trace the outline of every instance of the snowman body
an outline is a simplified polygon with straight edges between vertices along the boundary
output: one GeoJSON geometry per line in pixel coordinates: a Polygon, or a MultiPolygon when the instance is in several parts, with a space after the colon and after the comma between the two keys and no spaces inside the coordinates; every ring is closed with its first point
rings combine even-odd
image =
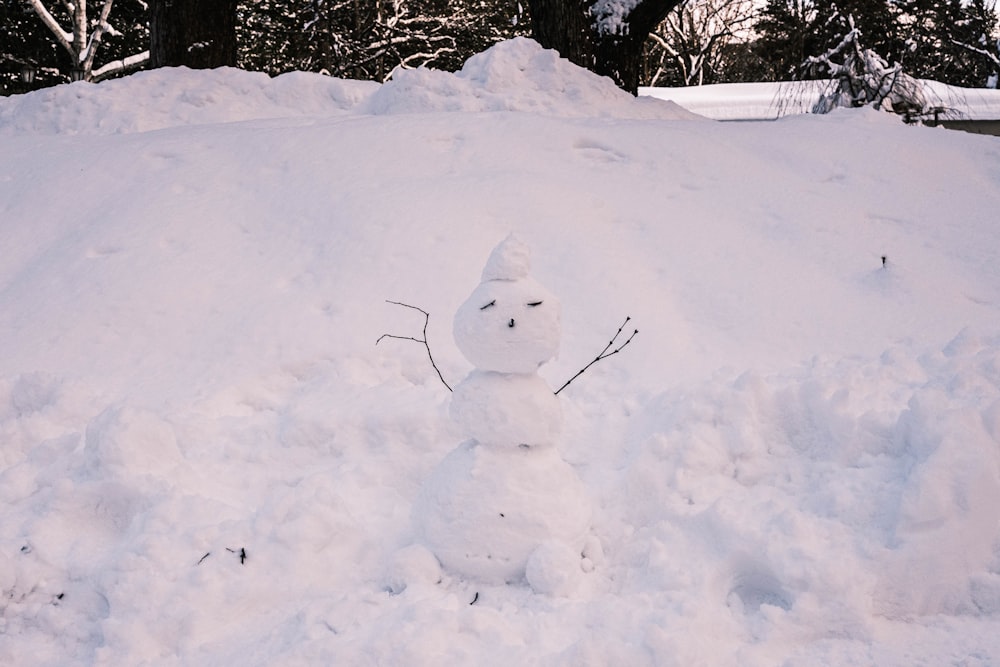
{"type": "Polygon", "coordinates": [[[454,327],[456,345],[476,368],[455,387],[450,408],[450,416],[468,439],[445,457],[426,480],[413,510],[418,537],[447,569],[484,581],[498,583],[517,581],[527,575],[534,588],[552,588],[547,581],[558,581],[557,589],[574,580],[574,572],[553,573],[551,564],[580,571],[580,555],[590,535],[591,508],[586,490],[573,469],[562,459],[556,448],[563,421],[558,399],[537,372],[538,366],[556,356],[559,340],[559,304],[553,296],[529,277],[527,247],[511,236],[493,251],[479,286],[456,313],[454,327]]]}

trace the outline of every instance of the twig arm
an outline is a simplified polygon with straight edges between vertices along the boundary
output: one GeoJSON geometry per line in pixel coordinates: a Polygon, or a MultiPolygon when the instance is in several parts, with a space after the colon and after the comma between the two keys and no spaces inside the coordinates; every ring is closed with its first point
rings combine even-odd
{"type": "Polygon", "coordinates": [[[408,304],[390,300],[386,300],[387,303],[404,307],[423,313],[425,320],[423,327],[423,338],[419,339],[415,337],[403,336],[388,334],[384,334],[376,340],[376,345],[385,338],[413,341],[424,345],[431,364],[443,384],[449,391],[453,391],[449,384],[445,380],[432,355],[427,336],[427,330],[429,322],[429,313],[421,308],[408,304]]]}
{"type": "Polygon", "coordinates": [[[592,366],[598,362],[622,351],[632,340],[638,332],[636,328],[627,339],[616,348],[611,350],[612,347],[621,334],[625,327],[632,318],[627,317],[609,342],[598,355],[554,392],[557,395],[572,382],[586,371],[592,366]]]}

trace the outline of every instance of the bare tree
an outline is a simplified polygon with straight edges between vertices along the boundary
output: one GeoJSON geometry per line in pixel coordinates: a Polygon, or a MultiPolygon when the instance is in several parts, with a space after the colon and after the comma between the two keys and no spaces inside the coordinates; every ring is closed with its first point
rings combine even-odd
{"type": "Polygon", "coordinates": [[[650,35],[651,44],[649,86],[679,84],[688,86],[719,82],[724,72],[730,45],[748,31],[756,13],[754,0],[687,0],[668,14],[650,35]]]}
{"type": "Polygon", "coordinates": [[[425,66],[448,71],[458,70],[469,57],[504,39],[527,34],[527,28],[522,26],[523,8],[515,0],[303,0],[260,0],[251,5],[244,1],[239,8],[240,61],[242,66],[274,73],[293,70],[320,71],[339,77],[385,81],[395,69],[425,66]]]}
{"type": "Polygon", "coordinates": [[[71,19],[69,29],[62,26],[42,0],[28,0],[30,7],[55,37],[57,41],[70,56],[73,64],[72,78],[94,81],[143,65],[149,60],[149,51],[135,54],[122,59],[107,63],[94,70],[95,59],[104,36],[117,33],[109,20],[114,0],[102,0],[96,20],[89,16],[87,0],[59,0],[71,19]]]}

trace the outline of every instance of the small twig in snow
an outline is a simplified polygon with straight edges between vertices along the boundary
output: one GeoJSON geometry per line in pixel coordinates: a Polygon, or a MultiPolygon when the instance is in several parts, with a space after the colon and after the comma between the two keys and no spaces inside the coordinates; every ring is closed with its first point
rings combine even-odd
{"type": "Polygon", "coordinates": [[[638,332],[636,328],[632,333],[622,344],[609,352],[615,342],[621,334],[625,326],[632,318],[626,316],[626,319],[613,337],[597,357],[590,362],[579,371],[556,391],[555,394],[559,394],[564,389],[574,380],[596,363],[613,355],[618,353],[627,346],[638,332]]]}
{"type": "Polygon", "coordinates": [[[429,313],[418,307],[396,301],[386,300],[387,303],[412,309],[418,311],[424,315],[425,321],[423,328],[423,339],[419,339],[414,337],[401,336],[389,334],[384,334],[377,339],[376,346],[383,338],[390,338],[402,340],[408,340],[423,344],[425,346],[431,364],[441,381],[449,391],[453,390],[445,380],[441,372],[433,358],[427,338],[427,331],[429,320],[429,313]]]}

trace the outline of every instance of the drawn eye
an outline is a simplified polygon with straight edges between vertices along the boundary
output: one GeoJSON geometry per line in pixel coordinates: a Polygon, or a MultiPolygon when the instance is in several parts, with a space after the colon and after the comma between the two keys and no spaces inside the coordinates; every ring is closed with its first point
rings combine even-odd
{"type": "Polygon", "coordinates": [[[536,307],[542,304],[544,302],[542,301],[534,301],[536,302],[531,302],[526,304],[530,307],[536,307]]]}
{"type": "Polygon", "coordinates": [[[493,306],[495,306],[496,302],[496,300],[494,299],[480,308],[480,310],[485,310],[493,306]]]}

